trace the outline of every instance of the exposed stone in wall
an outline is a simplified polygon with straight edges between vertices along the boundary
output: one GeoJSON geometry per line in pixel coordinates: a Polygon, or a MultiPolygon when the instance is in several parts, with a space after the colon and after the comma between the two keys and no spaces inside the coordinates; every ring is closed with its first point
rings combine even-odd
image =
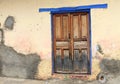
{"type": "Polygon", "coordinates": [[[40,61],[40,56],[39,56],[36,54],[32,54],[26,55],[19,53],[16,52],[12,47],[8,47],[4,45],[0,45],[0,76],[14,77],[19,78],[29,78],[33,79],[36,73],[38,65],[40,61]]]}

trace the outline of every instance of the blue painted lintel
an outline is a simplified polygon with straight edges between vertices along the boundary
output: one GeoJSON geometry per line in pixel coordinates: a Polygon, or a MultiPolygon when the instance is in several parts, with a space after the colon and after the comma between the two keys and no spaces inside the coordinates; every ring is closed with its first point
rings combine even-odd
{"type": "Polygon", "coordinates": [[[107,8],[108,5],[106,4],[94,4],[92,5],[87,5],[81,6],[71,7],[67,7],[53,8],[39,8],[39,12],[56,12],[69,11],[76,11],[86,9],[100,8],[107,8]]]}

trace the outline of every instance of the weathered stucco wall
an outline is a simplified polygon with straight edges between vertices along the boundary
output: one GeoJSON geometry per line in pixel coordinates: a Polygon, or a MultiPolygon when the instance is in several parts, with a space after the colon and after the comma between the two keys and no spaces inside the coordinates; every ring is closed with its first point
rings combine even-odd
{"type": "Polygon", "coordinates": [[[119,30],[120,32],[119,26],[120,28],[119,19],[117,18],[120,18],[120,12],[118,10],[120,2],[119,0],[113,1],[115,0],[108,0],[110,1],[106,3],[108,3],[108,8],[106,9],[92,9],[91,15],[92,21],[92,38],[93,48],[96,42],[97,43],[101,44],[102,48],[103,46],[103,51],[106,53],[111,53],[112,51],[119,50],[120,48],[120,46],[119,41],[120,43],[119,34],[120,36],[119,30]]]}
{"type": "MultiPolygon", "coordinates": [[[[35,53],[42,57],[41,58],[42,60],[40,65],[39,63],[38,73],[38,77],[50,77],[51,75],[51,69],[53,68],[49,68],[52,66],[51,61],[51,54],[52,48],[51,43],[52,45],[51,38],[51,17],[49,12],[38,12],[39,8],[43,8],[60,7],[81,6],[82,5],[101,4],[107,3],[108,4],[108,8],[106,9],[92,9],[91,12],[91,18],[92,38],[92,48],[93,58],[96,54],[96,46],[98,42],[101,46],[105,55],[114,57],[119,58],[118,56],[112,54],[116,54],[116,50],[118,52],[120,48],[120,38],[119,40],[120,32],[119,34],[120,28],[119,20],[120,16],[120,11],[118,11],[120,2],[120,0],[91,0],[58,0],[60,1],[52,0],[0,0],[0,18],[1,28],[5,29],[4,28],[4,22],[8,16],[13,16],[15,19],[14,29],[12,30],[4,30],[5,38],[5,45],[13,47],[16,51],[24,54],[35,53]],[[47,73],[47,75],[45,74],[40,74],[42,71],[46,71],[43,73],[47,73]]],[[[93,60],[93,69],[95,65],[94,64],[95,60],[93,60]]]]}
{"type": "Polygon", "coordinates": [[[29,53],[36,52],[42,56],[49,56],[51,52],[51,39],[50,18],[50,14],[48,13],[41,13],[41,15],[38,11],[39,7],[38,5],[42,4],[39,2],[38,1],[40,0],[35,1],[35,0],[28,1],[30,0],[23,1],[25,0],[17,0],[19,1],[13,0],[0,0],[0,18],[1,26],[3,29],[4,22],[8,15],[9,16],[13,16],[15,19],[14,29],[11,31],[5,31],[5,44],[11,46],[17,50],[18,51],[26,54],[29,53]]]}

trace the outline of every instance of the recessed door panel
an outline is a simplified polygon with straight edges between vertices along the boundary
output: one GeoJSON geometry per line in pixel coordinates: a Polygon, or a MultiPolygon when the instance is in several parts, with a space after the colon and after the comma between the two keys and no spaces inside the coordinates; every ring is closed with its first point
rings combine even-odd
{"type": "Polygon", "coordinates": [[[61,20],[60,16],[59,16],[55,17],[55,19],[56,23],[55,21],[56,33],[56,39],[60,39],[61,37],[61,31],[62,33],[61,29],[61,25],[60,18],[61,20]]]}
{"type": "Polygon", "coordinates": [[[80,33],[79,28],[79,16],[78,15],[74,15],[72,16],[72,20],[73,28],[72,26],[73,30],[73,37],[76,38],[80,38],[79,31],[80,33]]]}
{"type": "Polygon", "coordinates": [[[68,16],[66,15],[65,14],[62,18],[62,25],[63,33],[62,31],[63,37],[63,39],[68,39],[69,38],[69,34],[68,21],[68,16]]]}
{"type": "Polygon", "coordinates": [[[82,26],[82,38],[86,38],[87,36],[87,34],[88,30],[87,32],[88,27],[87,22],[87,15],[81,15],[81,20],[82,24],[81,28],[82,26]]]}
{"type": "Polygon", "coordinates": [[[56,59],[55,61],[56,65],[55,63],[56,67],[55,65],[56,71],[62,71],[62,64],[61,55],[61,51],[62,50],[58,49],[56,51],[56,59]]]}

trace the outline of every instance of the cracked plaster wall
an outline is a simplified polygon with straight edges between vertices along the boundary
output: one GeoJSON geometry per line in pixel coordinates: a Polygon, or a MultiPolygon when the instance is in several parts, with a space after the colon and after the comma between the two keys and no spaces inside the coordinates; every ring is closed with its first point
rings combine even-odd
{"type": "MultiPolygon", "coordinates": [[[[62,0],[58,1],[54,0],[50,1],[51,0],[30,0],[32,1],[26,0],[0,0],[0,18],[1,28],[3,28],[4,30],[4,22],[7,16],[11,15],[14,16],[15,20],[14,29],[11,31],[7,31],[5,30],[5,45],[13,47],[16,51],[22,53],[26,54],[33,53],[37,53],[40,57],[41,55],[41,59],[45,61],[42,62],[46,64],[43,66],[40,63],[39,66],[41,67],[47,67],[45,68],[41,68],[38,70],[44,71],[46,68],[49,69],[47,74],[51,74],[51,70],[49,67],[53,66],[48,64],[51,63],[51,53],[52,49],[51,42],[51,20],[50,13],[48,12],[43,13],[39,13],[38,10],[39,8],[52,7],[58,7],[71,6],[75,6],[91,4],[100,4],[106,3],[108,4],[108,8],[106,9],[92,9],[91,12],[91,18],[92,38],[92,56],[95,57],[96,55],[96,46],[98,42],[102,47],[103,51],[106,54],[104,55],[116,59],[116,58],[120,59],[119,57],[120,41],[119,37],[120,35],[119,30],[120,32],[120,26],[119,22],[120,22],[118,18],[120,18],[120,13],[118,10],[120,2],[119,0],[113,1],[115,0],[91,0],[93,1],[87,0],[89,1],[81,0],[75,0],[77,1],[69,0],[62,0]],[[49,63],[46,63],[48,61],[49,59],[49,63]]],[[[98,66],[97,70],[99,70],[99,66],[98,68],[99,62],[101,60],[97,60],[98,63],[96,65],[96,60],[93,59],[92,63],[93,63],[92,69],[93,73],[92,71],[93,76],[96,72],[100,72],[94,69],[94,67],[98,66]]],[[[45,74],[42,76],[39,77],[43,77],[45,74]]],[[[95,78],[94,76],[93,80],[95,78]]]]}

